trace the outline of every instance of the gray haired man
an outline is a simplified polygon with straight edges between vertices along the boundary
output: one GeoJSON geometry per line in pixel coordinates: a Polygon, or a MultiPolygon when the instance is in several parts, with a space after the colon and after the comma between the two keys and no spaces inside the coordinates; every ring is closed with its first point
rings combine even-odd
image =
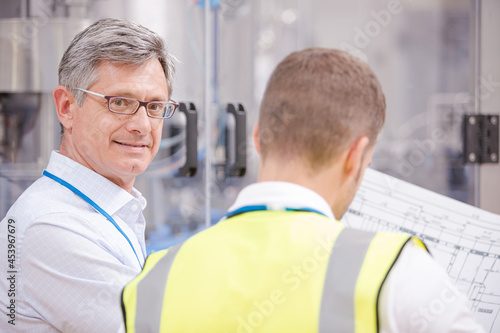
{"type": "MultiPolygon", "coordinates": [[[[173,59],[166,51],[163,39],[155,33],[139,25],[125,20],[103,19],[94,23],[75,37],[62,58],[59,69],[59,86],[55,88],[53,95],[63,134],[60,149],[52,153],[49,163],[41,178],[25,191],[11,208],[1,224],[0,244],[9,244],[9,226],[15,228],[16,249],[12,264],[17,273],[14,285],[15,295],[10,301],[6,296],[12,288],[12,281],[2,278],[0,284],[0,305],[3,318],[0,322],[0,331],[47,332],[114,332],[121,325],[120,294],[123,286],[141,271],[146,254],[145,245],[145,220],[142,212],[147,202],[133,186],[136,176],[144,172],[158,151],[164,119],[172,116],[179,105],[170,100],[174,70],[173,59]]],[[[0,256],[7,259],[9,247],[1,246],[0,256]]],[[[2,272],[10,271],[5,259],[1,263],[2,272]]]]}

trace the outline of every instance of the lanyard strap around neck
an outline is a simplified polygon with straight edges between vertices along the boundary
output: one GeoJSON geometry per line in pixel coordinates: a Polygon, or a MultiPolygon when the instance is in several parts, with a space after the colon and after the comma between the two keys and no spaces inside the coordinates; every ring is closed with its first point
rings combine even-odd
{"type": "Polygon", "coordinates": [[[260,211],[275,211],[298,212],[311,212],[316,213],[322,215],[326,217],[326,215],[318,210],[306,207],[302,208],[291,208],[285,207],[282,209],[273,209],[273,207],[266,205],[248,205],[250,206],[245,206],[235,210],[227,213],[224,218],[229,218],[237,215],[249,212],[260,211]]]}
{"type": "Polygon", "coordinates": [[[133,245],[128,237],[111,216],[92,200],[71,184],[56,176],[44,169],[43,175],[55,181],[69,189],[88,203],[97,211],[101,214],[113,224],[116,229],[120,232],[127,241],[132,249],[142,270],[143,267],[141,263],[133,245]]]}

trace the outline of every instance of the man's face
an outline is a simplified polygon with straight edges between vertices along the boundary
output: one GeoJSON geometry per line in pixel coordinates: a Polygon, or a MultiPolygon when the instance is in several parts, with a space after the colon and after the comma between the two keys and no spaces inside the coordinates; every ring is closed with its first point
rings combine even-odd
{"type": "Polygon", "coordinates": [[[374,147],[367,147],[357,172],[339,193],[337,198],[332,209],[336,219],[340,220],[347,210],[353,199],[362,182],[366,168],[370,165],[372,159],[372,155],[374,147]]]}
{"type": "MultiPolygon", "coordinates": [[[[71,158],[100,174],[122,187],[131,188],[136,176],[144,172],[158,151],[161,138],[163,120],[148,117],[144,107],[140,107],[134,115],[123,115],[110,112],[105,98],[87,94],[85,100],[81,108],[76,107],[71,127],[68,133],[71,137],[70,150],[69,154],[71,158]]],[[[103,95],[130,97],[144,101],[167,101],[169,95],[166,79],[158,59],[152,59],[139,66],[130,66],[104,62],[98,66],[99,78],[97,82],[87,89],[103,95]]]]}

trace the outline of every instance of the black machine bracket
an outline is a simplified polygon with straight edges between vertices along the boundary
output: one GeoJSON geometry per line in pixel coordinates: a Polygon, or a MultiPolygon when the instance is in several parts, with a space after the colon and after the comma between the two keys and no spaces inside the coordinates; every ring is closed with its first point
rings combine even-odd
{"type": "Polygon", "coordinates": [[[246,156],[246,113],[242,104],[237,104],[237,110],[234,104],[227,104],[227,113],[232,114],[235,119],[235,141],[231,148],[229,141],[229,131],[226,131],[226,162],[225,175],[228,177],[243,177],[246,172],[246,163],[247,165],[246,156]]]}
{"type": "Polygon", "coordinates": [[[198,165],[197,156],[197,114],[195,106],[193,103],[189,103],[189,110],[185,103],[180,103],[179,110],[185,114],[186,118],[186,161],[184,166],[178,169],[178,175],[181,177],[192,177],[196,175],[198,165]]]}
{"type": "Polygon", "coordinates": [[[499,115],[482,115],[464,115],[463,124],[464,141],[463,142],[463,154],[465,163],[499,163],[499,115]]]}

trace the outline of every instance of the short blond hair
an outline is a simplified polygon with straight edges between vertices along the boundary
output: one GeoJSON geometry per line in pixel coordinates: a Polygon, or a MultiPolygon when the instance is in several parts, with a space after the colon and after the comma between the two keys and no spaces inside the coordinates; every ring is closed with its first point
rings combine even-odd
{"type": "Polygon", "coordinates": [[[379,81],[367,64],[344,51],[321,48],[312,48],[292,53],[276,67],[269,80],[260,108],[259,125],[259,144],[261,152],[261,158],[265,159],[268,154],[280,155],[285,158],[294,156],[306,159],[312,168],[320,168],[327,162],[339,156],[339,154],[361,136],[367,136],[373,144],[384,123],[386,103],[379,81]]]}

